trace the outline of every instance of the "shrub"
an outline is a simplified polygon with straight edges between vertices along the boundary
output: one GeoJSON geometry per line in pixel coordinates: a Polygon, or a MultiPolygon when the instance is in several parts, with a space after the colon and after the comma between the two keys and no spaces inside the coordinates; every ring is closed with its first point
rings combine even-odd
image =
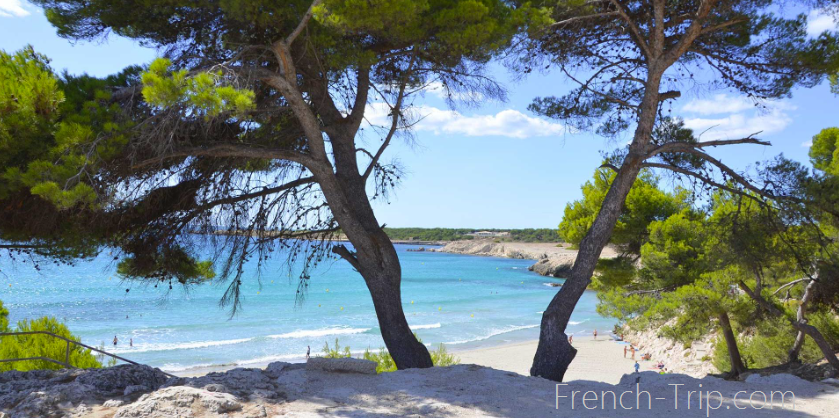
{"type": "Polygon", "coordinates": [[[327,341],[322,351],[325,358],[346,358],[351,357],[350,347],[346,345],[342,351],[340,348],[339,341],[337,337],[335,340],[335,348],[330,347],[327,341]]]}
{"type": "MultiPolygon", "coordinates": [[[[9,359],[13,358],[44,357],[64,362],[65,358],[67,345],[66,341],[46,335],[23,335],[21,336],[4,336],[0,345],[0,358],[9,359]]],[[[46,331],[76,341],[80,341],[78,337],[73,336],[65,325],[53,317],[44,317],[36,320],[22,320],[17,323],[17,331],[23,332],[34,331],[46,331]]],[[[80,368],[98,368],[103,366],[89,350],[76,345],[70,344],[69,365],[80,368]]],[[[40,360],[32,360],[7,363],[0,363],[0,371],[16,370],[23,371],[42,369],[59,369],[64,367],[51,362],[40,360]]]]}
{"type": "Polygon", "coordinates": [[[431,351],[432,362],[435,367],[445,367],[458,364],[460,363],[460,360],[452,354],[448,353],[444,345],[440,343],[436,351],[431,351]]]}

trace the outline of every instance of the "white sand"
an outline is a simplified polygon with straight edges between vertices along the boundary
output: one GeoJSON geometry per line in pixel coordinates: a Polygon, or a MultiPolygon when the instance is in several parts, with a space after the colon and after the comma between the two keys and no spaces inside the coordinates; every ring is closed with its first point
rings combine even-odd
{"type": "MultiPolygon", "coordinates": [[[[574,337],[574,346],[579,351],[566,374],[565,381],[582,380],[595,381],[615,384],[619,382],[622,375],[633,372],[634,361],[630,359],[629,351],[626,358],[623,357],[623,345],[608,338],[600,337],[596,341],[591,337],[574,337]]],[[[528,376],[532,361],[536,351],[538,341],[534,340],[525,342],[463,351],[450,350],[461,359],[462,364],[475,364],[528,376]]],[[[640,361],[640,353],[636,353],[642,371],[651,369],[655,361],[640,361]]]]}

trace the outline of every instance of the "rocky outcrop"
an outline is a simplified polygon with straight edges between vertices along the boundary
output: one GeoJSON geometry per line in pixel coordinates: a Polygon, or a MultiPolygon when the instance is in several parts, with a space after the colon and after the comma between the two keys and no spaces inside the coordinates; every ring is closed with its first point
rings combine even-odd
{"type": "Polygon", "coordinates": [[[566,277],[570,273],[574,263],[574,259],[569,259],[565,257],[556,257],[552,258],[545,258],[540,260],[535,264],[527,268],[534,272],[543,276],[555,277],[559,278],[566,277]]]}
{"type": "Polygon", "coordinates": [[[315,357],[308,360],[306,364],[306,370],[311,371],[335,372],[344,373],[376,374],[376,369],[377,365],[374,361],[352,358],[325,358],[315,357]]]}
{"type": "MultiPolygon", "coordinates": [[[[345,417],[447,417],[474,418],[492,416],[519,418],[554,415],[577,415],[590,417],[619,414],[622,418],[672,417],[707,417],[707,410],[696,407],[687,410],[685,392],[703,387],[718,392],[729,400],[739,391],[770,393],[774,390],[793,391],[796,398],[794,411],[769,412],[773,416],[797,415],[811,417],[834,417],[839,399],[839,388],[824,384],[806,382],[786,376],[771,378],[752,378],[742,383],[707,377],[700,380],[683,375],[646,372],[623,376],[621,386],[583,380],[574,381],[565,389],[548,380],[468,364],[426,369],[412,369],[383,374],[335,373],[298,364],[276,363],[264,371],[257,369],[238,369],[190,379],[172,379],[155,391],[143,394],[137,398],[119,397],[105,401],[57,406],[41,392],[11,393],[9,383],[24,376],[28,386],[21,384],[14,388],[27,392],[24,387],[41,388],[75,384],[92,399],[103,399],[93,385],[76,383],[79,376],[97,371],[76,371],[9,373],[0,375],[3,396],[33,397],[45,400],[44,407],[36,408],[36,402],[29,403],[31,410],[12,410],[0,404],[0,418],[60,417],[133,418],[214,417],[243,418],[340,416],[345,417]],[[573,406],[570,397],[556,397],[576,391],[597,393],[633,391],[636,380],[653,401],[650,406],[604,411],[597,409],[584,414],[579,394],[573,406]],[[678,411],[674,412],[674,385],[681,385],[678,411]],[[253,397],[260,390],[273,391],[274,397],[253,397]],[[253,389],[247,386],[248,381],[254,381],[253,389]]],[[[721,416],[756,418],[768,415],[759,409],[737,410],[732,415],[723,408],[716,412],[721,416]]],[[[312,363],[339,365],[347,362],[321,359],[312,363]]],[[[117,388],[103,387],[109,393],[118,392],[117,388]]]]}
{"type": "MultiPolygon", "coordinates": [[[[451,242],[440,248],[429,250],[433,251],[460,254],[536,260],[538,261],[528,269],[540,275],[561,278],[566,277],[570,272],[577,255],[577,251],[571,248],[566,244],[542,243],[500,242],[483,239],[479,240],[457,241],[451,242]]],[[[616,254],[613,248],[607,247],[602,251],[601,258],[613,258],[616,254]]]]}
{"type": "Polygon", "coordinates": [[[54,370],[40,370],[25,372],[12,371],[0,374],[0,411],[14,417],[63,417],[69,415],[84,415],[91,404],[103,404],[109,397],[123,396],[128,387],[141,387],[140,392],[149,392],[157,389],[169,378],[158,369],[140,365],[121,365],[110,368],[83,370],[74,369],[54,370]]]}

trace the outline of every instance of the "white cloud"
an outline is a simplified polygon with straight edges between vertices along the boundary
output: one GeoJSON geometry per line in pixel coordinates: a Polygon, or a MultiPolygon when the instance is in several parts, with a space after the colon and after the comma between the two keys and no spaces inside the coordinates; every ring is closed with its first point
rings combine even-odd
{"type": "Polygon", "coordinates": [[[835,31],[839,30],[839,26],[833,17],[816,10],[809,12],[807,23],[807,31],[808,35],[815,37],[825,31],[835,31]]]}
{"type": "Polygon", "coordinates": [[[701,135],[700,140],[735,139],[745,137],[759,132],[763,135],[779,132],[786,128],[793,121],[787,112],[796,109],[791,105],[780,101],[769,105],[767,110],[734,113],[724,118],[685,118],[684,122],[686,127],[694,130],[695,135],[701,135]]]}
{"type": "Polygon", "coordinates": [[[747,99],[742,97],[731,97],[725,94],[718,94],[709,99],[695,99],[687,103],[683,108],[684,111],[705,115],[731,113],[738,112],[754,108],[754,104],[747,99]]]}
{"type": "Polygon", "coordinates": [[[451,92],[451,97],[449,97],[444,85],[438,81],[434,81],[427,85],[424,90],[429,93],[443,100],[452,99],[456,101],[479,101],[484,98],[483,94],[476,92],[451,92]]]}
{"type": "MultiPolygon", "coordinates": [[[[464,115],[456,111],[427,106],[418,106],[412,110],[412,119],[417,121],[413,128],[417,131],[432,132],[439,135],[443,134],[473,136],[500,136],[516,138],[541,137],[561,134],[565,132],[565,128],[560,124],[527,115],[515,110],[509,109],[490,115],[464,115]]],[[[366,114],[367,120],[374,125],[384,126],[389,123],[387,106],[380,103],[375,103],[368,106],[366,114]]]]}
{"type": "Polygon", "coordinates": [[[22,17],[26,16],[30,14],[30,12],[24,8],[20,0],[0,0],[0,17],[22,17]]]}
{"type": "Polygon", "coordinates": [[[813,141],[811,140],[809,140],[802,143],[801,146],[807,148],[812,147],[813,143],[813,141]]]}

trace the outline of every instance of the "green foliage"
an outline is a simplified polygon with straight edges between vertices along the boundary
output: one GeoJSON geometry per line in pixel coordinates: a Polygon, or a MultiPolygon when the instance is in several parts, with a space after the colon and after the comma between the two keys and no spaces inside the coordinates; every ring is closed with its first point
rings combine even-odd
{"type": "Polygon", "coordinates": [[[433,363],[435,367],[445,367],[458,364],[461,362],[455,355],[449,353],[443,343],[440,343],[437,348],[437,350],[433,350],[430,352],[433,363]]]}
{"type": "Polygon", "coordinates": [[[654,221],[649,224],[649,240],[641,248],[641,256],[644,264],[639,273],[649,286],[658,287],[674,287],[691,283],[699,275],[708,270],[708,261],[705,252],[706,240],[702,216],[686,208],[681,212],[673,215],[662,221],[654,221]]]}
{"type": "Polygon", "coordinates": [[[9,312],[8,311],[3,305],[2,301],[0,301],[0,332],[7,332],[8,330],[8,316],[9,312]]]}
{"type": "Polygon", "coordinates": [[[474,231],[472,229],[458,228],[384,228],[385,232],[391,240],[411,240],[409,239],[424,241],[452,241],[473,239],[467,234],[474,231]]]}
{"type": "Polygon", "coordinates": [[[203,72],[190,76],[186,70],[173,70],[171,60],[160,58],[152,62],[148,70],[141,75],[143,86],[142,93],[147,103],[162,108],[180,108],[187,112],[195,113],[210,117],[214,117],[226,113],[236,116],[243,116],[255,107],[255,92],[248,90],[238,89],[230,85],[225,85],[226,79],[221,71],[209,72],[203,72]]]}
{"type": "MultiPolygon", "coordinates": [[[[643,172],[634,183],[626,200],[623,211],[616,224],[610,242],[623,248],[626,252],[637,253],[647,238],[648,233],[647,228],[652,221],[665,219],[671,215],[680,211],[686,206],[687,195],[682,191],[675,193],[667,193],[657,187],[657,180],[650,172],[643,172]]],[[[582,187],[583,198],[566,205],[562,221],[559,226],[559,234],[566,241],[575,245],[582,240],[593,223],[615,176],[612,170],[600,169],[595,172],[594,179],[585,183],[582,187]]]]}
{"type": "MultiPolygon", "coordinates": [[[[749,367],[764,368],[785,364],[788,360],[789,349],[793,346],[797,333],[786,318],[768,318],[756,322],[747,336],[738,339],[743,359],[749,367]]],[[[810,323],[818,329],[833,347],[839,347],[839,321],[831,313],[823,312],[815,312],[810,315],[810,323]]],[[[804,344],[801,349],[799,359],[806,363],[816,363],[824,359],[823,354],[811,338],[805,337],[804,344]]],[[[730,367],[727,347],[723,340],[714,345],[713,358],[714,365],[720,370],[726,370],[730,367]]]]}
{"type": "Polygon", "coordinates": [[[372,361],[377,363],[376,369],[377,373],[392,372],[397,370],[396,364],[390,354],[384,347],[380,347],[379,352],[371,352],[369,348],[365,350],[362,357],[363,359],[372,361]]]}
{"type": "Polygon", "coordinates": [[[839,176],[839,128],[834,127],[824,129],[818,134],[813,137],[809,153],[810,158],[812,163],[815,168],[833,176],[839,176]]]}
{"type": "Polygon", "coordinates": [[[65,100],[64,88],[73,84],[73,78],[61,82],[49,67],[49,59],[27,47],[13,55],[0,50],[0,168],[0,199],[5,199],[19,189],[28,189],[32,195],[39,196],[64,209],[79,205],[92,206],[96,200],[94,189],[82,180],[99,160],[110,158],[125,144],[125,138],[117,133],[121,126],[113,119],[114,108],[107,104],[108,93],[99,90],[93,97],[78,104],[78,94],[74,91],[69,101],[65,100]]]}
{"type": "MultiPolygon", "coordinates": [[[[12,358],[45,357],[64,362],[66,353],[67,343],[63,340],[46,335],[39,335],[10,336],[3,336],[0,345],[0,358],[8,359],[12,358]]],[[[47,331],[75,341],[79,341],[78,337],[73,336],[65,325],[53,317],[44,317],[36,320],[23,320],[18,322],[16,331],[20,332],[37,331],[47,331]]],[[[80,368],[97,368],[103,366],[89,350],[71,344],[69,362],[72,366],[80,368]]],[[[57,364],[41,360],[24,361],[5,363],[0,363],[0,371],[16,370],[23,371],[42,369],[59,369],[64,367],[57,364]]]]}
{"type": "Polygon", "coordinates": [[[478,229],[456,228],[384,228],[384,230],[391,240],[445,241],[469,240],[475,238],[468,234],[476,231],[509,232],[508,236],[499,238],[505,241],[528,242],[563,242],[555,229],[543,228],[535,229],[531,228],[521,229],[504,229],[482,228],[478,229]]]}
{"type": "Polygon", "coordinates": [[[351,357],[351,352],[349,346],[345,346],[342,351],[340,347],[338,338],[335,338],[335,347],[331,347],[327,341],[322,349],[323,357],[326,358],[347,358],[351,357]]]}
{"type": "Polygon", "coordinates": [[[127,279],[136,278],[155,278],[159,280],[168,280],[173,279],[182,284],[199,284],[213,279],[216,275],[211,261],[201,261],[191,256],[185,251],[179,248],[170,248],[154,254],[140,254],[123,258],[117,266],[117,274],[127,279]]]}

